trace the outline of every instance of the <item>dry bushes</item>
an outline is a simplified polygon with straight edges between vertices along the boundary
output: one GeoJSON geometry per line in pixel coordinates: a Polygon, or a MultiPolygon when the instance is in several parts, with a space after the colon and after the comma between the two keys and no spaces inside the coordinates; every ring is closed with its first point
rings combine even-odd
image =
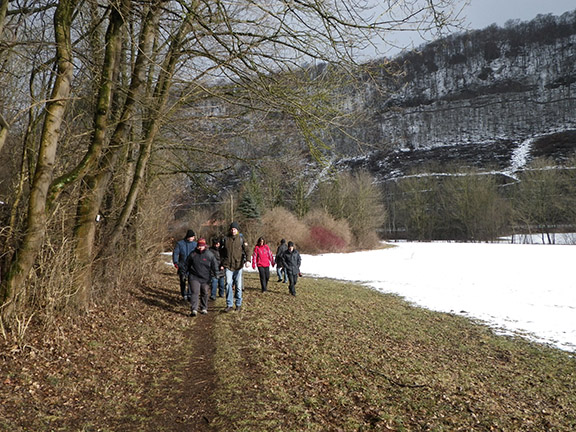
{"type": "Polygon", "coordinates": [[[302,221],[297,218],[294,214],[282,207],[275,207],[264,214],[261,219],[261,234],[271,245],[276,244],[279,240],[283,238],[287,241],[292,241],[299,247],[305,242],[309,232],[307,225],[302,221]]]}
{"type": "Polygon", "coordinates": [[[349,250],[353,236],[348,223],[346,220],[337,220],[323,210],[317,209],[307,214],[304,220],[309,229],[309,233],[301,247],[310,253],[333,252],[343,252],[349,250]]]}
{"type": "Polygon", "coordinates": [[[277,207],[265,213],[261,219],[260,231],[262,236],[271,244],[275,244],[282,238],[294,242],[299,250],[307,253],[340,252],[349,250],[353,237],[347,222],[343,220],[338,221],[322,210],[311,211],[303,220],[298,219],[293,213],[281,207],[277,207]]]}

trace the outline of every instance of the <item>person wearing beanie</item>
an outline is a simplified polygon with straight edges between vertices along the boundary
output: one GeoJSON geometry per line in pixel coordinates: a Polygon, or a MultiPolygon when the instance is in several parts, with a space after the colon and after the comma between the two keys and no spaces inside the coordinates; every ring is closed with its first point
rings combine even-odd
{"type": "Polygon", "coordinates": [[[287,250],[283,255],[283,262],[284,268],[287,274],[289,282],[289,293],[294,296],[296,296],[296,286],[300,273],[301,257],[298,251],[296,250],[293,242],[289,240],[287,250]]]}
{"type": "Polygon", "coordinates": [[[201,314],[207,314],[208,302],[210,292],[210,284],[212,276],[217,274],[218,268],[218,263],[215,257],[207,247],[206,239],[200,238],[194,251],[187,257],[187,265],[189,277],[189,283],[191,294],[191,316],[196,316],[199,308],[201,314]]]}
{"type": "Polygon", "coordinates": [[[271,251],[269,247],[262,236],[257,241],[252,256],[252,269],[258,269],[262,293],[267,292],[267,287],[270,276],[270,267],[275,265],[274,259],[271,251]]]}
{"type": "Polygon", "coordinates": [[[181,296],[186,301],[190,301],[190,288],[188,284],[188,280],[187,259],[190,253],[195,250],[196,246],[195,235],[194,230],[188,229],[184,238],[176,243],[172,256],[173,258],[173,264],[177,271],[179,277],[181,296]]]}
{"type": "Polygon", "coordinates": [[[244,237],[239,231],[239,226],[237,222],[232,222],[229,227],[229,232],[222,242],[221,253],[221,269],[225,271],[226,277],[226,307],[225,312],[231,312],[235,303],[237,311],[240,311],[242,306],[242,298],[243,282],[242,273],[244,265],[248,265],[251,260],[248,251],[248,244],[245,242],[244,237]]]}
{"type": "Polygon", "coordinates": [[[286,283],[287,281],[287,275],[283,263],[283,255],[287,249],[286,239],[281,239],[280,244],[277,249],[275,260],[277,270],[277,274],[278,278],[277,282],[281,282],[286,283]]]}
{"type": "Polygon", "coordinates": [[[218,271],[216,275],[212,277],[211,284],[211,291],[210,300],[216,300],[216,294],[219,297],[223,297],[225,294],[226,284],[226,280],[224,271],[220,269],[220,264],[221,260],[220,256],[221,244],[220,239],[216,238],[212,240],[212,245],[210,248],[218,263],[218,271]]]}

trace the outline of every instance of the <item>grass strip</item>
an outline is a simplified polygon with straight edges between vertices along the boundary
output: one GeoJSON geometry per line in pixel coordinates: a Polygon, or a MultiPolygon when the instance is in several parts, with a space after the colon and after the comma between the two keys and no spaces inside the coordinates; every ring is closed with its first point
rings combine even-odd
{"type": "Polygon", "coordinates": [[[355,284],[322,279],[301,278],[296,298],[289,296],[286,284],[270,282],[271,292],[260,294],[256,274],[246,274],[244,309],[241,313],[220,314],[216,319],[215,332],[217,350],[215,361],[218,379],[215,397],[218,415],[213,425],[218,430],[256,431],[279,430],[294,431],[405,430],[454,431],[458,430],[557,431],[576,430],[576,361],[573,355],[519,338],[496,335],[486,326],[455,315],[435,312],[412,306],[397,296],[383,294],[355,284]]]}

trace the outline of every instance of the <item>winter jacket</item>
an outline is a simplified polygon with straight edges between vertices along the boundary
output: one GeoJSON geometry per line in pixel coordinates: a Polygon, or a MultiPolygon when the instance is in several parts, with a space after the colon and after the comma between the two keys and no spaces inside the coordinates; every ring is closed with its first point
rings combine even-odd
{"type": "Polygon", "coordinates": [[[279,268],[283,267],[283,255],[288,249],[287,244],[285,243],[281,243],[277,250],[275,259],[276,265],[279,268]]]}
{"type": "Polygon", "coordinates": [[[210,250],[216,259],[218,267],[218,272],[217,270],[216,277],[218,278],[222,277],[225,275],[224,271],[220,270],[220,265],[221,261],[220,254],[220,248],[218,248],[213,246],[208,250],[210,250]]]}
{"type": "Polygon", "coordinates": [[[270,265],[274,266],[275,264],[273,256],[271,251],[268,245],[264,244],[263,246],[256,245],[253,252],[252,259],[252,268],[254,269],[257,267],[269,267],[270,265]]]}
{"type": "Polygon", "coordinates": [[[284,268],[287,272],[292,274],[296,274],[300,273],[301,258],[299,252],[294,248],[292,252],[288,250],[283,254],[283,258],[284,268]]]}
{"type": "Polygon", "coordinates": [[[173,252],[173,263],[178,266],[178,271],[183,273],[187,273],[187,259],[190,254],[196,249],[197,243],[196,241],[187,241],[186,239],[182,239],[177,242],[173,252]]]}
{"type": "Polygon", "coordinates": [[[233,236],[230,234],[224,237],[221,252],[221,266],[230,270],[235,271],[239,270],[243,268],[244,263],[251,261],[247,251],[247,245],[242,234],[238,233],[237,235],[233,236]]]}
{"type": "Polygon", "coordinates": [[[188,257],[187,262],[187,266],[190,279],[199,281],[204,284],[206,284],[210,282],[213,275],[215,275],[218,270],[218,263],[213,253],[209,250],[200,251],[199,249],[195,249],[188,257]]]}

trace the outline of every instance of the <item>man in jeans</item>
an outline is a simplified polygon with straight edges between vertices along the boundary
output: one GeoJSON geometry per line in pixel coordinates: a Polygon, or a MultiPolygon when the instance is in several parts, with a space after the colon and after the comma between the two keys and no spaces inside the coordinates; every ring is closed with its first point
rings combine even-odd
{"type": "Polygon", "coordinates": [[[191,252],[192,252],[196,249],[197,243],[195,240],[195,235],[194,231],[189,229],[186,234],[185,237],[177,242],[173,251],[173,263],[175,268],[177,269],[180,281],[180,289],[182,298],[186,301],[190,301],[190,289],[188,285],[188,276],[187,259],[191,252]]]}
{"type": "Polygon", "coordinates": [[[221,255],[221,268],[225,270],[226,278],[226,307],[225,312],[229,312],[233,310],[234,300],[236,305],[236,311],[240,311],[242,304],[242,294],[243,286],[242,273],[244,265],[250,263],[250,257],[248,254],[248,246],[239,230],[239,226],[237,222],[232,222],[229,228],[229,233],[223,240],[221,255]]]}

